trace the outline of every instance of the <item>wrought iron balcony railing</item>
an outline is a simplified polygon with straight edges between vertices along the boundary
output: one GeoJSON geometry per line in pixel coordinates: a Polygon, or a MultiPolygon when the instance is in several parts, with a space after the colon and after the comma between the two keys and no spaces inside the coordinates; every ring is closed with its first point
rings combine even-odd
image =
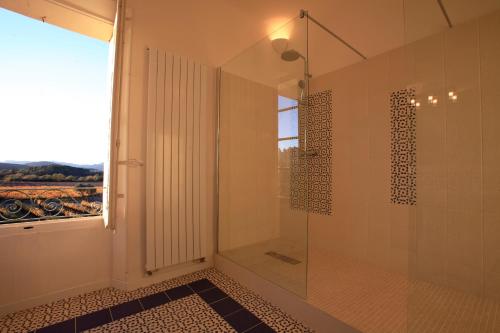
{"type": "Polygon", "coordinates": [[[93,216],[97,216],[102,215],[102,187],[81,187],[75,186],[59,187],[43,186],[39,187],[35,186],[33,187],[18,187],[0,188],[0,224],[22,222],[69,218],[93,216]]]}

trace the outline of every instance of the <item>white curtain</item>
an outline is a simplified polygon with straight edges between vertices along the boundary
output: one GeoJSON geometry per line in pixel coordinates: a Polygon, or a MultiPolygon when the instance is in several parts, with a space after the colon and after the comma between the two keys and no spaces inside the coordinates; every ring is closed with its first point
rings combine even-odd
{"type": "Polygon", "coordinates": [[[110,39],[108,67],[109,69],[109,97],[110,105],[108,135],[108,140],[107,145],[108,149],[108,153],[105,159],[104,168],[103,193],[103,217],[105,226],[110,229],[115,229],[115,223],[114,219],[115,215],[116,199],[117,158],[118,154],[119,122],[121,91],[121,78],[123,38],[124,7],[124,0],[118,0],[112,38],[110,39]]]}

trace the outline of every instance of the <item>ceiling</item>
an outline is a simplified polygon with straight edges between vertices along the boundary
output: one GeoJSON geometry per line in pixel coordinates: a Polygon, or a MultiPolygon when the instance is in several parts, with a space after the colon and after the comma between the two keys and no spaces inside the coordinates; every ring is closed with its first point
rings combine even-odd
{"type": "MultiPolygon", "coordinates": [[[[365,0],[322,0],[293,1],[268,1],[265,5],[260,1],[238,2],[238,6],[242,12],[258,13],[259,18],[256,26],[260,26],[260,30],[263,34],[272,18],[279,15],[293,17],[297,15],[301,7],[308,10],[309,14],[342,38],[369,58],[447,29],[448,25],[437,0],[379,0],[375,1],[365,0]]],[[[316,25],[309,22],[309,49],[310,73],[316,76],[339,69],[362,60],[362,58],[316,25]]],[[[443,4],[454,26],[496,10],[500,9],[500,0],[443,0],[443,4]]]]}
{"type": "Polygon", "coordinates": [[[116,0],[0,0],[0,6],[33,18],[40,20],[80,33],[102,40],[107,41],[111,38],[116,5],[116,0]]]}
{"type": "MultiPolygon", "coordinates": [[[[256,48],[251,47],[264,38],[272,31],[298,15],[301,8],[308,10],[311,16],[315,18],[348,42],[369,58],[438,32],[448,29],[447,23],[436,0],[250,0],[213,0],[209,1],[189,0],[176,1],[154,0],[127,0],[132,9],[132,20],[139,20],[144,27],[133,26],[136,34],[138,29],[144,29],[144,38],[149,42],[161,41],[172,51],[187,55],[214,66],[226,64],[244,51],[241,61],[254,66],[246,70],[250,72],[255,71],[257,61],[262,61],[262,71],[268,71],[276,66],[268,57],[276,57],[269,45],[263,46],[266,42],[261,41],[256,48]],[[157,35],[162,37],[148,39],[148,35],[157,35]]],[[[347,66],[362,59],[316,26],[310,25],[309,46],[310,72],[315,76],[347,66]]],[[[452,22],[456,25],[500,8],[500,0],[442,0],[452,22]]]]}
{"type": "Polygon", "coordinates": [[[96,16],[101,17],[113,23],[115,16],[116,4],[116,0],[63,0],[50,0],[53,2],[66,3],[67,5],[71,5],[77,8],[80,8],[85,11],[91,13],[96,16]]]}
{"type": "MultiPolygon", "coordinates": [[[[448,29],[447,23],[436,0],[247,0],[213,0],[209,1],[191,0],[126,0],[131,10],[135,33],[153,34],[173,51],[196,58],[214,66],[225,64],[261,40],[260,45],[250,52],[246,52],[247,61],[254,64],[259,56],[267,65],[302,71],[302,65],[277,63],[267,58],[271,57],[279,59],[273,51],[266,36],[299,14],[300,9],[306,9],[310,14],[369,58],[438,32],[448,29]]],[[[117,0],[0,0],[0,5],[35,18],[46,17],[46,21],[105,40],[109,39],[117,0]],[[77,18],[70,11],[86,14],[86,21],[77,18]]],[[[313,24],[309,24],[309,48],[310,72],[316,76],[362,61],[360,57],[313,24]]],[[[453,24],[458,24],[500,9],[500,0],[442,0],[453,24]]],[[[305,30],[298,20],[293,23],[298,33],[293,41],[298,49],[305,44],[305,30]]]]}

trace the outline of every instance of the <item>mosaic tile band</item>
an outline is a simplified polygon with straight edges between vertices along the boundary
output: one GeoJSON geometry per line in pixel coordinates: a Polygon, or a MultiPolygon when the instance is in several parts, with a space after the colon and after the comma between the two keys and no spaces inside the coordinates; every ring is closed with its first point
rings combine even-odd
{"type": "Polygon", "coordinates": [[[395,204],[412,205],[416,205],[416,106],[410,102],[415,99],[415,89],[404,89],[392,92],[390,96],[391,124],[391,202],[395,204]]]}
{"type": "Polygon", "coordinates": [[[327,215],[332,214],[332,146],[332,90],[328,90],[312,94],[308,98],[308,107],[299,106],[299,148],[292,151],[290,181],[291,186],[290,204],[293,209],[306,210],[313,213],[327,215]],[[307,135],[307,151],[303,151],[306,144],[307,135]]]}

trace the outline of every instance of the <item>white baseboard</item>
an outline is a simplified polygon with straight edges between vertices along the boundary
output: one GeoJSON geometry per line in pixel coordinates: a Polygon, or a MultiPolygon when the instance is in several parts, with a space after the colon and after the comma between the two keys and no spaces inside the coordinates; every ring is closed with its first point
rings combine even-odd
{"type": "Polygon", "coordinates": [[[113,281],[115,282],[113,286],[121,289],[128,290],[133,290],[139,288],[144,287],[163,281],[178,277],[183,275],[192,273],[201,270],[214,266],[213,262],[213,258],[206,258],[206,261],[201,263],[189,263],[181,264],[158,270],[154,272],[150,275],[145,274],[141,277],[126,282],[120,281],[113,281]]]}
{"type": "Polygon", "coordinates": [[[241,266],[217,254],[215,257],[215,267],[238,282],[252,290],[268,301],[277,306],[316,332],[335,333],[360,333],[360,332],[339,320],[316,308],[298,296],[270,282],[241,266]]]}
{"type": "Polygon", "coordinates": [[[111,282],[111,287],[122,290],[127,290],[127,282],[122,280],[114,279],[112,279],[111,282]]]}
{"type": "Polygon", "coordinates": [[[22,310],[44,304],[50,303],[61,299],[75,296],[93,291],[100,289],[109,287],[111,284],[111,280],[103,280],[85,284],[79,285],[74,287],[62,290],[33,297],[2,305],[0,305],[0,315],[2,315],[22,310]]]}
{"type": "Polygon", "coordinates": [[[134,280],[126,281],[114,279],[110,280],[103,280],[81,285],[66,289],[29,298],[6,304],[0,305],[0,315],[2,315],[57,301],[61,299],[71,297],[109,287],[112,287],[123,290],[132,290],[177,277],[200,270],[208,268],[213,266],[213,258],[208,258],[204,263],[190,263],[182,264],[156,271],[150,276],[146,274],[142,277],[134,280]]]}

